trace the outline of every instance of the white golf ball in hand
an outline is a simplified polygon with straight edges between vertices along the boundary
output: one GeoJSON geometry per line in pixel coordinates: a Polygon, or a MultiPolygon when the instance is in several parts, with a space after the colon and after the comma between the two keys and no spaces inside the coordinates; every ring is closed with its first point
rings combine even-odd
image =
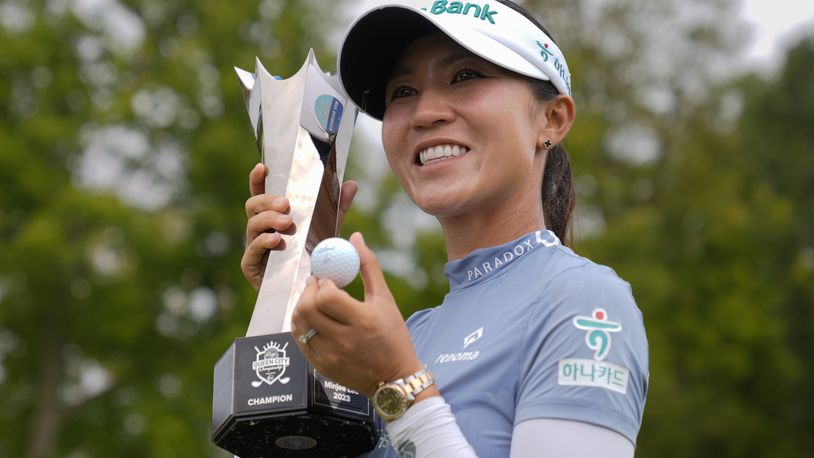
{"type": "Polygon", "coordinates": [[[314,276],[321,279],[330,279],[340,288],[344,287],[354,279],[359,271],[360,261],[358,253],[351,243],[344,239],[335,237],[326,239],[319,243],[314,249],[311,254],[311,269],[314,276]]]}

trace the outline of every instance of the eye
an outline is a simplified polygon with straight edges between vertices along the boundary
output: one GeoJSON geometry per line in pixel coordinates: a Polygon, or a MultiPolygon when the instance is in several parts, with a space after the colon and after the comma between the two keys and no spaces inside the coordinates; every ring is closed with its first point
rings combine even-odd
{"type": "Polygon", "coordinates": [[[408,97],[416,94],[416,90],[410,86],[402,85],[403,86],[398,86],[389,91],[387,99],[391,101],[401,98],[408,97]]]}
{"type": "Polygon", "coordinates": [[[457,71],[453,79],[453,83],[457,83],[473,79],[479,78],[483,76],[483,74],[477,70],[470,68],[464,68],[457,71]]]}

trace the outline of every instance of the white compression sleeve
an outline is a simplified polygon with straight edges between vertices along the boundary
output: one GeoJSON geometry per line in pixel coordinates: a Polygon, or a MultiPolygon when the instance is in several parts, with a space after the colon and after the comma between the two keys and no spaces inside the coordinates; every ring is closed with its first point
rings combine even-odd
{"type": "Polygon", "coordinates": [[[633,458],[635,449],[633,443],[621,434],[606,428],[581,422],[556,419],[534,419],[521,422],[514,427],[510,458],[593,458],[599,456],[606,458],[633,458]]]}
{"type": "Polygon", "coordinates": [[[438,396],[421,401],[410,407],[401,418],[386,425],[393,447],[403,456],[411,452],[414,457],[419,458],[477,458],[474,450],[463,435],[449,406],[442,397],[438,396]]]}
{"type": "MultiPolygon", "coordinates": [[[[634,456],[635,447],[625,436],[606,428],[581,422],[556,419],[535,419],[522,422],[514,427],[510,458],[592,458],[599,456],[610,458],[630,458],[634,456]]],[[[412,456],[419,458],[476,458],[477,455],[460,430],[448,404],[440,397],[434,397],[416,404],[409,409],[403,417],[386,425],[393,448],[400,452],[412,452],[412,456]]]]}

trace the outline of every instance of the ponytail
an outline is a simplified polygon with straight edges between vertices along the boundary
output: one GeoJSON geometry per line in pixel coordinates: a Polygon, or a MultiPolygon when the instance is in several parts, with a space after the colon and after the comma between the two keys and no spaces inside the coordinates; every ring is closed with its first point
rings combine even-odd
{"type": "Polygon", "coordinates": [[[564,146],[557,144],[548,153],[544,170],[541,195],[544,217],[547,228],[554,232],[564,245],[569,246],[573,240],[572,214],[576,201],[570,162],[567,151],[564,146]]]}
{"type": "MultiPolygon", "coordinates": [[[[558,144],[549,150],[543,174],[541,194],[543,211],[546,227],[552,231],[566,246],[570,245],[573,239],[573,230],[571,218],[576,202],[576,198],[570,161],[567,151],[563,145],[558,144]]],[[[542,102],[554,99],[560,94],[551,82],[531,79],[530,83],[535,97],[542,102]]]]}

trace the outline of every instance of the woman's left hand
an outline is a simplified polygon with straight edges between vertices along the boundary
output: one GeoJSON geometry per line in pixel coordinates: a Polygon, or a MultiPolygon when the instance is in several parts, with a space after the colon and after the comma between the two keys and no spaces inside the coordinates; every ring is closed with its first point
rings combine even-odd
{"type": "Polygon", "coordinates": [[[414,373],[423,367],[415,352],[408,330],[384,278],[382,271],[374,254],[366,245],[360,233],[354,233],[349,239],[360,255],[360,270],[364,285],[364,302],[360,302],[339,288],[331,280],[310,278],[292,315],[292,334],[300,336],[313,329],[319,332],[304,344],[297,339],[298,344],[308,360],[323,375],[347,387],[370,397],[375,391],[379,383],[392,381],[414,373]]]}

